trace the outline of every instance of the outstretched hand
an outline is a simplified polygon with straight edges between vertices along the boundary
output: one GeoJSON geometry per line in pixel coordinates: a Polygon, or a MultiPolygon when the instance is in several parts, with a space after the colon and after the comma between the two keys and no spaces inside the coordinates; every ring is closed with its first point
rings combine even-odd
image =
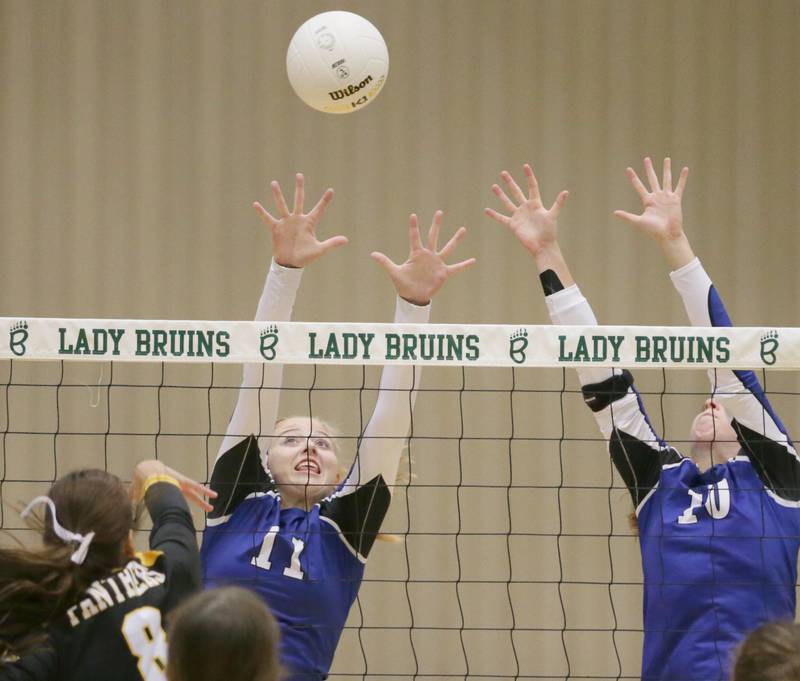
{"type": "Polygon", "coordinates": [[[138,463],[134,470],[129,492],[131,499],[134,503],[140,502],[144,494],[143,486],[146,480],[152,476],[159,475],[164,475],[172,478],[178,482],[182,493],[187,500],[207,512],[213,510],[213,506],[206,499],[217,497],[217,493],[210,488],[192,479],[156,460],[146,460],[138,463]]]}
{"type": "Polygon", "coordinates": [[[441,289],[447,279],[474,264],[476,260],[472,258],[450,265],[445,264],[445,260],[454,250],[467,231],[464,227],[459,227],[455,235],[438,251],[438,237],[443,215],[442,211],[436,211],[428,234],[427,245],[422,244],[417,217],[414,213],[409,218],[409,232],[410,250],[408,258],[404,263],[397,265],[387,256],[380,252],[372,252],[371,257],[387,271],[399,296],[412,303],[419,305],[427,305],[435,294],[441,289]]]}
{"type": "Polygon", "coordinates": [[[642,202],[643,212],[639,215],[620,210],[614,211],[614,215],[632,224],[644,233],[652,237],[660,246],[666,259],[674,271],[694,260],[694,254],[683,229],[682,198],[689,172],[687,166],[682,169],[674,191],[672,185],[671,159],[667,156],[663,162],[663,171],[661,184],[656,175],[651,158],[647,157],[643,160],[650,187],[649,191],[633,169],[628,166],[626,173],[642,202]]]}
{"type": "Polygon", "coordinates": [[[302,268],[332,250],[347,243],[347,238],[343,236],[335,236],[321,242],[317,238],[315,229],[334,193],[332,189],[327,189],[312,210],[308,213],[303,213],[304,195],[304,178],[302,174],[297,173],[293,208],[290,212],[278,181],[271,181],[271,188],[279,216],[275,218],[257,201],[253,205],[262,220],[271,230],[273,257],[279,265],[296,268],[302,268]]]}
{"type": "Polygon", "coordinates": [[[671,159],[668,157],[663,160],[663,176],[660,184],[653,166],[652,160],[648,157],[643,160],[650,187],[649,191],[631,166],[626,169],[626,173],[633,187],[641,198],[643,209],[641,215],[620,210],[614,211],[614,215],[632,224],[642,231],[658,241],[676,239],[683,236],[683,223],[681,202],[689,171],[687,167],[682,168],[676,187],[673,191],[672,184],[671,159]]]}
{"type": "Polygon", "coordinates": [[[501,172],[501,177],[514,200],[513,201],[497,183],[492,186],[492,190],[505,206],[510,215],[506,215],[489,208],[485,208],[486,215],[509,228],[528,251],[535,256],[547,249],[557,244],[557,219],[561,209],[568,196],[568,191],[561,191],[550,208],[545,208],[541,198],[538,182],[530,165],[525,163],[524,170],[527,179],[528,191],[527,198],[508,171],[501,172]]]}

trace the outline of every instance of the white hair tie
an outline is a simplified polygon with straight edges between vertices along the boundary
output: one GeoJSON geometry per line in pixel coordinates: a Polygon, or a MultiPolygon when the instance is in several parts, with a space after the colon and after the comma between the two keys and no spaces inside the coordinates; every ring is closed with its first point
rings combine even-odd
{"type": "Polygon", "coordinates": [[[55,505],[52,499],[47,496],[38,496],[31,501],[21,513],[21,518],[26,518],[32,511],[34,507],[40,504],[46,504],[51,511],[53,530],[58,537],[66,543],[78,542],[78,547],[71,556],[71,561],[79,565],[83,564],[95,534],[94,530],[85,535],[68,530],[60,525],[57,518],[55,505]]]}

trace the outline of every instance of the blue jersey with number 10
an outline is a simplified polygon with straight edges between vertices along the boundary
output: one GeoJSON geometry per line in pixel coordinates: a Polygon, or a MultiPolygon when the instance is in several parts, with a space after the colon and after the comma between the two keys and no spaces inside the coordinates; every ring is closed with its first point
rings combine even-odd
{"type": "MultiPolygon", "coordinates": [[[[579,371],[584,397],[608,441],[610,454],[633,499],[638,521],[644,581],[642,679],[648,681],[727,681],[735,648],[749,632],[768,620],[794,618],[798,551],[800,547],[800,461],[783,425],[776,415],[752,371],[710,370],[712,401],[725,408],[739,444],[738,455],[701,473],[697,465],[656,436],[629,373],[607,370],[579,371]]],[[[716,290],[697,259],[671,275],[694,326],[731,326],[716,290]]],[[[595,324],[593,313],[576,286],[549,296],[551,315],[557,323],[595,324]]],[[[764,335],[761,352],[774,352],[777,345],[775,334],[764,335]]]]}
{"type": "MultiPolygon", "coordinates": [[[[750,458],[742,454],[701,474],[690,459],[664,465],[656,487],[640,506],[638,518],[645,585],[644,597],[645,631],[642,678],[680,681],[712,681],[726,679],[732,651],[746,633],[767,620],[794,619],[797,553],[800,548],[800,515],[796,505],[779,497],[765,487],[750,458]]],[[[753,440],[762,439],[754,432],[749,433],[753,440]]]]}

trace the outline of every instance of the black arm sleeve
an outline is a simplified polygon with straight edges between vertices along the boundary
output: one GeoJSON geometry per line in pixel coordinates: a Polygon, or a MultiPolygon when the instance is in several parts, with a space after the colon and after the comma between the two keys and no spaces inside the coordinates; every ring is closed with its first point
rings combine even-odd
{"type": "Polygon", "coordinates": [[[243,500],[252,493],[263,492],[273,488],[272,482],[262,466],[259,448],[256,437],[251,435],[220,456],[215,463],[209,486],[219,495],[211,502],[214,508],[207,516],[214,519],[230,515],[243,500]]]}
{"type": "Polygon", "coordinates": [[[58,681],[58,674],[57,653],[53,647],[47,646],[36,650],[13,662],[0,663],[0,681],[58,681]]]}
{"type": "Polygon", "coordinates": [[[186,597],[199,590],[201,586],[200,561],[194,524],[187,504],[179,488],[168,482],[156,482],[146,492],[145,503],[153,522],[149,543],[151,549],[163,552],[165,557],[169,602],[164,609],[169,610],[186,597]]]}
{"type": "Polygon", "coordinates": [[[382,522],[388,510],[391,499],[391,494],[382,476],[379,475],[350,493],[335,496],[322,502],[320,509],[320,515],[333,521],[338,527],[343,537],[356,553],[363,558],[367,557],[374,543],[382,522]]]}
{"type": "Polygon", "coordinates": [[[737,434],[737,438],[750,459],[751,463],[765,486],[780,497],[790,501],[800,501],[800,461],[787,448],[763,434],[750,429],[734,420],[731,423],[737,434]]]}

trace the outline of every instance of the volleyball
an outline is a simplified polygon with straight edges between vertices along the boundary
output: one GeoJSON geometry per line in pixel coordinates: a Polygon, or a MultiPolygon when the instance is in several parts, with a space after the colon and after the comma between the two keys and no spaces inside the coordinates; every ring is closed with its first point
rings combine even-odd
{"type": "Polygon", "coordinates": [[[359,15],[344,11],[329,11],[314,16],[300,26],[290,41],[286,61],[289,81],[296,94],[307,104],[317,110],[328,113],[350,113],[364,107],[377,97],[387,78],[389,66],[388,49],[382,36],[374,25],[359,15]]]}

